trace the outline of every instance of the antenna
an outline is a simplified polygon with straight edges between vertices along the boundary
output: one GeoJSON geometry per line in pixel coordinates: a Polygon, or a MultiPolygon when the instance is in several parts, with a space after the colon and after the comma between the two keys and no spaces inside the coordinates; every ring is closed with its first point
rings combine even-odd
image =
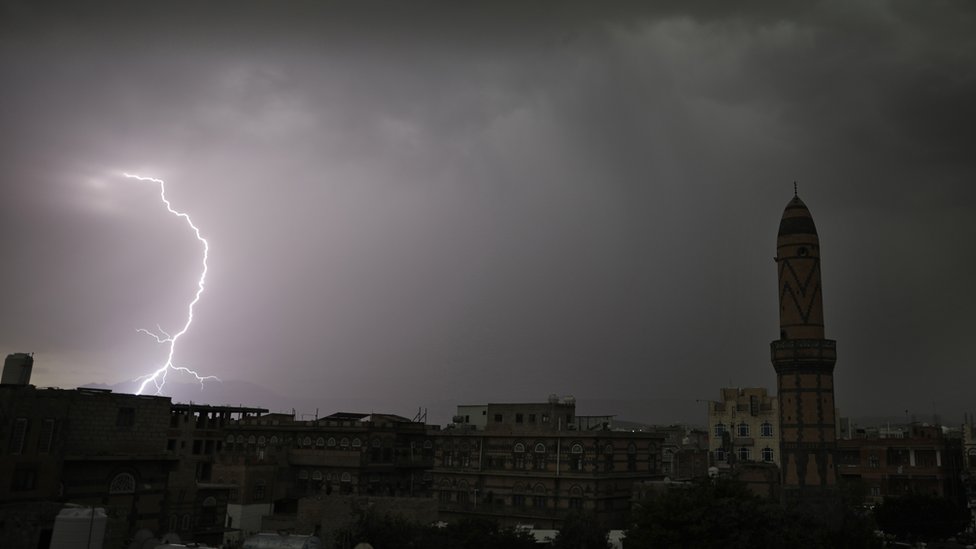
{"type": "Polygon", "coordinates": [[[794,197],[796,197],[798,196],[797,189],[797,183],[794,179],[793,186],[794,184],[794,197]]]}

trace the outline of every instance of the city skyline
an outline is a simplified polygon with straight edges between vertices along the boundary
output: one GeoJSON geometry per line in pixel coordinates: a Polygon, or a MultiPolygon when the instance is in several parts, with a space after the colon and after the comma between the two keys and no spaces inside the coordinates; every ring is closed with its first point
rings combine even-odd
{"type": "Polygon", "coordinates": [[[35,384],[68,387],[93,382],[115,384],[149,372],[165,362],[165,351],[136,328],[178,329],[199,268],[199,246],[158,204],[152,190],[123,179],[123,170],[165,179],[175,208],[190,213],[212,246],[208,284],[175,361],[223,379],[248,381],[287,396],[407,410],[435,402],[535,401],[552,392],[594,401],[642,402],[651,418],[705,417],[700,400],[716,399],[720,386],[776,387],[768,343],[778,337],[775,233],[795,180],[821,235],[826,337],[838,341],[836,404],[843,415],[938,414],[958,420],[971,406],[976,373],[967,352],[975,298],[966,291],[976,269],[968,243],[976,229],[970,221],[976,170],[967,146],[976,141],[974,8],[966,4],[834,3],[595,8],[576,5],[367,7],[297,5],[287,10],[261,4],[74,7],[8,2],[0,9],[0,66],[8,76],[0,116],[5,128],[0,165],[4,314],[0,316],[0,351],[35,353],[35,384]]]}

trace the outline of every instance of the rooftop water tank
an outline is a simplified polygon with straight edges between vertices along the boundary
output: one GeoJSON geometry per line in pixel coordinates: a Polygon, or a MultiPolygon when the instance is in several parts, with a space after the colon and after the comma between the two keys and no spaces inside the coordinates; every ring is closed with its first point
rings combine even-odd
{"type": "Polygon", "coordinates": [[[5,361],[0,384],[9,385],[17,385],[24,386],[29,384],[30,380],[33,362],[33,358],[32,354],[24,353],[12,353],[7,356],[5,361]]]}

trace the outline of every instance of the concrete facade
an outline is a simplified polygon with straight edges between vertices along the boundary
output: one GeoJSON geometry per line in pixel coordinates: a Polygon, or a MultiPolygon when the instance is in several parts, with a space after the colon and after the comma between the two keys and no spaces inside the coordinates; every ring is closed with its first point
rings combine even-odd
{"type": "Polygon", "coordinates": [[[780,411],[777,398],[768,394],[766,388],[722,388],[720,400],[708,402],[709,447],[713,465],[723,469],[730,468],[734,463],[756,462],[780,465],[780,432],[779,417],[780,411]]]}

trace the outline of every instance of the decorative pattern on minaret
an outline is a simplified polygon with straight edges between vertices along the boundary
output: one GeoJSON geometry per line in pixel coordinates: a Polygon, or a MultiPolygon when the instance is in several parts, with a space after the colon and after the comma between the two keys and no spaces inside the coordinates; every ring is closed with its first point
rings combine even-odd
{"type": "Polygon", "coordinates": [[[779,279],[782,283],[779,299],[782,308],[792,305],[803,324],[817,324],[822,325],[822,304],[820,298],[820,283],[819,276],[814,276],[819,273],[819,258],[795,258],[779,260],[779,279]],[[812,323],[811,318],[815,313],[820,313],[819,318],[815,317],[812,323]],[[806,276],[798,274],[798,270],[806,276]]]}

